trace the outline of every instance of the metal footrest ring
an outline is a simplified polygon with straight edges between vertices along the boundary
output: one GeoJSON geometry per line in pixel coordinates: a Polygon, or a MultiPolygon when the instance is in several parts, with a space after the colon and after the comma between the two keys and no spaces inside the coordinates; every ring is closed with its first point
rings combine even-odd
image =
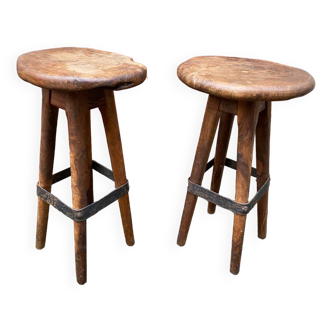
{"type": "MultiPolygon", "coordinates": [[[[55,208],[69,218],[77,222],[81,222],[84,221],[97,213],[101,210],[128,193],[129,191],[129,185],[128,180],[127,182],[104,197],[97,201],[81,209],[73,209],[64,203],[54,195],[43,188],[37,183],[37,196],[39,197],[47,203],[55,208]]],[[[109,169],[100,164],[95,161],[92,161],[92,168],[101,174],[110,179],[114,182],[113,172],[109,169]]],[[[70,176],[70,167],[64,170],[57,173],[52,176],[52,185],[70,176]]]]}
{"type": "MultiPolygon", "coordinates": [[[[226,197],[222,196],[199,185],[192,182],[188,178],[188,191],[193,194],[206,200],[216,205],[231,211],[234,213],[241,215],[245,215],[249,213],[257,203],[263,196],[268,189],[270,184],[271,179],[269,177],[255,195],[252,200],[245,204],[236,202],[226,197]]],[[[226,157],[225,166],[236,169],[236,162],[227,158],[226,157]]],[[[207,164],[205,172],[209,170],[213,166],[214,158],[207,164]]],[[[251,176],[257,177],[257,172],[255,168],[252,168],[251,172],[251,176]]]]}

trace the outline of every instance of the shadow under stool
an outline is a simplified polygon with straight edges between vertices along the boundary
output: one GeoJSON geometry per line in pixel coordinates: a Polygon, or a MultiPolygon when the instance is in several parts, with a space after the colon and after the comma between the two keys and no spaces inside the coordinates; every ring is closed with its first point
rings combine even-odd
{"type": "Polygon", "coordinates": [[[202,56],[189,59],[178,67],[178,76],[183,83],[194,89],[209,94],[206,108],[188,187],[177,243],[181,246],[185,245],[198,196],[208,201],[208,213],[213,214],[217,205],[234,212],[234,221],[230,270],[234,275],[239,273],[245,227],[246,216],[257,203],[258,209],[258,237],[262,239],[266,238],[268,206],[268,191],[270,182],[269,167],[271,112],[271,102],[286,100],[306,95],[314,89],[315,82],[312,76],[303,70],[267,61],[241,58],[216,56],[202,56]],[[220,187],[224,166],[236,169],[236,188],[235,201],[218,194],[220,187]],[[226,158],[227,151],[235,115],[237,115],[238,132],[237,155],[237,162],[226,158]],[[204,173],[212,167],[213,171],[211,185],[209,190],[201,186],[204,173]],[[250,180],[251,176],[257,178],[257,193],[252,200],[248,203],[250,180]],[[219,122],[219,127],[215,155],[214,159],[207,161],[219,122]],[[256,169],[252,167],[253,147],[256,136],[256,169]]]}
{"type": "Polygon", "coordinates": [[[131,58],[119,54],[84,48],[58,48],[32,52],[21,55],[17,61],[17,71],[20,78],[42,88],[42,111],[39,180],[37,187],[38,202],[36,248],[41,250],[45,245],[49,210],[49,204],[54,207],[74,221],[76,275],[78,284],[83,284],[87,281],[86,242],[86,220],[118,199],[126,242],[130,246],[134,245],[134,237],[128,192],[129,187],[126,175],[120,134],[113,90],[120,90],[130,88],[140,84],[145,80],[147,72],[145,66],[134,62],[131,58]],[[103,121],[112,167],[112,171],[92,160],[91,141],[90,110],[94,108],[99,108],[103,121]],[[53,168],[58,112],[59,107],[65,110],[68,122],[70,154],[70,168],[53,175],[53,168]],[[98,201],[94,203],[92,168],[115,182],[116,189],[98,201]],[[72,198],[73,209],[69,207],[51,193],[51,187],[54,183],[71,176],[72,198]]]}

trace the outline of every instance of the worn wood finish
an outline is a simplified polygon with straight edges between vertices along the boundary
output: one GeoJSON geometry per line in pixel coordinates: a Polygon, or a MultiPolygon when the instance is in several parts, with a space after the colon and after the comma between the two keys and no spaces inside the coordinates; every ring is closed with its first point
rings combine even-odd
{"type": "Polygon", "coordinates": [[[86,143],[87,163],[86,169],[87,179],[86,188],[88,199],[88,204],[90,204],[94,202],[93,186],[93,179],[92,158],[92,151],[91,130],[91,111],[89,108],[86,114],[86,143]]]}
{"type": "MultiPolygon", "coordinates": [[[[50,104],[50,91],[46,89],[42,89],[42,110],[41,131],[40,152],[39,175],[39,185],[48,191],[51,191],[53,168],[55,148],[58,113],[58,108],[50,104]]],[[[44,249],[46,238],[49,210],[49,204],[48,204],[40,198],[38,198],[37,224],[36,239],[36,249],[44,249]]]]}
{"type": "MultiPolygon", "coordinates": [[[[256,129],[256,152],[257,186],[257,191],[261,188],[269,176],[270,143],[271,117],[271,102],[267,102],[266,105],[265,110],[260,113],[256,129]]],[[[267,227],[268,205],[268,190],[260,200],[257,205],[258,227],[258,237],[262,239],[266,239],[267,227]]]]}
{"type": "MultiPolygon", "coordinates": [[[[100,109],[104,125],[111,162],[116,189],[127,182],[122,146],[119,127],[114,96],[113,90],[104,90],[106,106],[101,106],[100,109]]],[[[122,221],[126,242],[128,246],[132,246],[135,243],[133,230],[129,198],[128,194],[118,199],[122,221]]]]}
{"type": "Polygon", "coordinates": [[[66,47],[36,51],[27,53],[20,56],[17,61],[17,70],[18,74],[23,80],[43,88],[63,90],[84,90],[98,88],[110,88],[116,90],[120,90],[130,88],[139,85],[145,80],[147,73],[146,67],[144,65],[134,62],[132,58],[120,54],[85,48],[66,47]]]}
{"type": "Polygon", "coordinates": [[[237,115],[238,106],[238,102],[237,100],[233,100],[222,98],[221,97],[221,101],[219,106],[219,110],[223,112],[229,113],[235,115],[237,115]]]}
{"type": "MultiPolygon", "coordinates": [[[[271,122],[271,101],[285,100],[305,95],[314,89],[315,82],[312,76],[303,70],[267,61],[229,57],[209,56],[202,56],[190,59],[178,66],[178,76],[182,82],[192,88],[209,94],[209,101],[212,96],[220,102],[218,107],[221,115],[211,186],[211,191],[219,192],[220,186],[234,116],[238,115],[238,145],[236,175],[236,190],[235,201],[244,204],[248,202],[249,190],[252,166],[253,148],[255,135],[257,142],[256,147],[257,169],[257,190],[260,190],[269,177],[270,132],[271,122]]],[[[207,160],[208,149],[210,149],[215,131],[212,112],[209,119],[206,111],[192,173],[191,180],[199,186],[190,182],[190,190],[198,195],[206,199],[213,196],[207,189],[200,187],[207,160]]],[[[230,271],[234,274],[239,274],[246,219],[246,215],[234,214],[234,220],[230,271]]],[[[194,210],[197,200],[197,196],[187,193],[178,239],[179,246],[185,244],[194,210]]],[[[268,212],[268,190],[262,195],[258,195],[253,202],[258,202],[258,237],[265,238],[268,212]]],[[[216,206],[209,201],[208,213],[214,213],[216,206]]]]}
{"type": "MultiPolygon", "coordinates": [[[[93,109],[105,105],[104,90],[105,89],[96,88],[98,89],[94,89],[85,91],[86,95],[87,93],[88,105],[89,109],[93,109]]],[[[70,91],[58,90],[52,90],[51,93],[51,104],[58,107],[58,108],[65,109],[66,105],[67,95],[71,93],[70,91]]]]}
{"type": "MultiPolygon", "coordinates": [[[[222,178],[224,167],[224,165],[227,153],[230,138],[234,119],[234,115],[223,111],[221,113],[216,149],[211,183],[210,190],[219,193],[222,178]]],[[[208,214],[214,214],[216,209],[216,205],[208,201],[208,214]]]]}
{"type": "MultiPolygon", "coordinates": [[[[219,193],[224,167],[228,147],[233,124],[234,116],[238,114],[238,107],[239,101],[222,98],[219,106],[219,110],[222,111],[221,116],[218,135],[215,155],[213,171],[210,189],[212,191],[219,193]]],[[[256,111],[260,112],[264,110],[267,102],[260,101],[256,101],[256,111]]],[[[208,201],[208,214],[214,214],[216,209],[216,205],[208,201]]]]}
{"type": "MultiPolygon", "coordinates": [[[[221,111],[235,115],[239,114],[238,113],[238,101],[229,99],[221,98],[219,109],[221,111]]],[[[265,104],[267,104],[263,101],[257,101],[257,105],[259,112],[263,111],[265,108],[265,104]]]]}
{"type": "MultiPolygon", "coordinates": [[[[102,114],[113,171],[116,189],[123,185],[127,182],[113,90],[120,90],[130,88],[140,84],[145,80],[147,73],[146,66],[134,62],[130,57],[119,54],[84,48],[71,48],[50,49],[32,52],[21,55],[17,61],[17,72],[22,79],[43,89],[42,128],[40,155],[40,164],[39,185],[48,191],[51,191],[57,120],[59,108],[65,109],[67,115],[69,136],[72,192],[72,205],[75,210],[84,208],[94,202],[93,191],[91,121],[91,109],[99,108],[102,114]]],[[[87,281],[86,226],[86,221],[80,222],[74,220],[76,274],[78,283],[83,284],[87,281]]],[[[49,205],[39,198],[37,224],[36,247],[39,249],[44,248],[47,228],[49,205]]],[[[134,245],[134,238],[128,194],[119,199],[119,204],[126,241],[128,245],[134,245]]]]}
{"type": "MultiPolygon", "coordinates": [[[[216,131],[220,114],[219,108],[220,102],[220,98],[209,96],[206,108],[202,126],[196,153],[190,178],[191,182],[201,185],[213,141],[216,131]]],[[[185,245],[193,215],[197,200],[198,197],[189,192],[187,192],[181,223],[178,236],[177,243],[180,247],[185,245]]]]}
{"type": "MultiPolygon", "coordinates": [[[[257,125],[259,111],[256,102],[244,101],[240,101],[238,109],[238,136],[237,159],[236,184],[236,190],[235,201],[239,203],[246,203],[248,202],[251,173],[252,163],[253,149],[256,125],[257,125]]],[[[231,265],[230,270],[234,275],[239,273],[242,250],[245,227],[246,219],[246,215],[241,215],[235,214],[234,219],[231,261],[231,265]]]]}
{"type": "MultiPolygon", "coordinates": [[[[65,108],[68,122],[70,153],[71,176],[72,198],[72,204],[74,209],[81,209],[89,204],[89,188],[87,188],[89,184],[90,172],[87,171],[90,157],[87,147],[89,147],[89,134],[87,131],[87,122],[89,110],[87,96],[84,92],[75,92],[71,93],[67,93],[66,106],[65,108]]],[[[86,244],[86,221],[80,222],[74,221],[75,250],[76,270],[77,283],[81,284],[86,283],[87,279],[86,244]]]]}
{"type": "Polygon", "coordinates": [[[304,70],[268,61],[232,57],[212,56],[198,56],[190,59],[179,66],[177,73],[181,81],[192,88],[212,95],[228,99],[241,100],[251,100],[270,101],[285,100],[302,96],[313,90],[315,82],[312,76],[304,70]]]}

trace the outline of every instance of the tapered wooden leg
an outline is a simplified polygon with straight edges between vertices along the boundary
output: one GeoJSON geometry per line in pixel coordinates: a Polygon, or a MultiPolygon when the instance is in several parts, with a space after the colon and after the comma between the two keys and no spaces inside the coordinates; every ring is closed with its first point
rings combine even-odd
{"type": "Polygon", "coordinates": [[[87,186],[88,204],[89,204],[93,203],[94,199],[93,190],[93,183],[92,162],[92,152],[91,131],[91,110],[87,110],[89,111],[86,114],[87,117],[86,122],[86,140],[87,146],[86,144],[87,158],[87,170],[86,168],[87,174],[87,186]]]}
{"type": "MultiPolygon", "coordinates": [[[[115,183],[116,189],[127,182],[120,133],[115,102],[113,90],[104,90],[105,96],[106,106],[101,106],[100,109],[104,125],[112,167],[115,183]]],[[[126,242],[128,246],[132,246],[135,243],[133,230],[129,198],[128,194],[118,199],[122,221],[126,242]]]]}
{"type": "MultiPolygon", "coordinates": [[[[210,190],[214,192],[219,193],[223,172],[230,138],[234,119],[234,115],[226,112],[221,112],[218,135],[215,154],[213,171],[211,183],[210,190]]],[[[208,201],[208,214],[214,214],[216,209],[216,205],[208,201]]]]}
{"type": "MultiPolygon", "coordinates": [[[[271,102],[266,102],[266,108],[259,115],[256,131],[256,151],[257,185],[257,189],[258,191],[269,177],[269,168],[270,146],[271,113],[271,102]]],[[[262,239],[266,239],[267,227],[268,205],[268,189],[263,197],[259,201],[257,205],[258,211],[258,237],[262,239]]]]}
{"type": "MultiPolygon", "coordinates": [[[[208,99],[200,135],[190,179],[194,183],[201,185],[206,166],[217,127],[220,113],[219,110],[220,100],[221,99],[210,95],[208,99]]],[[[177,243],[180,247],[185,245],[190,226],[197,200],[198,197],[189,192],[187,192],[181,223],[178,235],[177,243]]]]}
{"type": "MultiPolygon", "coordinates": [[[[93,146],[92,137],[92,113],[93,112],[89,111],[86,116],[87,116],[86,123],[86,160],[87,166],[86,183],[87,201],[87,205],[89,205],[94,202],[95,197],[94,186],[94,182],[92,170],[92,150],[93,146]]],[[[87,271],[87,275],[89,271],[88,266],[88,255],[89,257],[88,248],[88,219],[86,222],[86,243],[87,271]]]]}
{"type": "MultiPolygon", "coordinates": [[[[40,154],[39,175],[39,185],[48,191],[51,191],[53,167],[55,148],[58,113],[58,108],[50,104],[50,90],[44,89],[42,91],[42,109],[41,132],[40,154]]],[[[49,204],[38,197],[37,227],[36,236],[36,249],[44,249],[46,238],[49,210],[49,204]]]]}
{"type": "MultiPolygon", "coordinates": [[[[73,209],[81,209],[89,204],[87,185],[89,176],[87,171],[88,157],[92,153],[87,151],[89,147],[88,139],[89,135],[87,131],[87,113],[89,112],[87,98],[86,94],[82,92],[68,94],[68,97],[66,101],[66,112],[68,121],[71,171],[72,197],[73,209]]],[[[80,284],[86,283],[87,279],[86,243],[86,221],[80,222],[74,221],[75,249],[76,271],[77,282],[80,284]]]]}
{"type": "MultiPolygon", "coordinates": [[[[235,201],[241,203],[247,203],[248,201],[252,162],[253,149],[256,125],[257,123],[259,110],[256,102],[239,101],[238,112],[238,136],[237,159],[236,184],[236,190],[235,201]]],[[[239,273],[246,219],[246,215],[241,215],[235,214],[234,219],[231,261],[230,270],[234,275],[239,273]]]]}

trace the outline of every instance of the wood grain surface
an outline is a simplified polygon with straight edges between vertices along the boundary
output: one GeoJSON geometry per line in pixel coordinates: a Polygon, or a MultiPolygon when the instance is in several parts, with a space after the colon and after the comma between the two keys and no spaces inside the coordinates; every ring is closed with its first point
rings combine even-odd
{"type": "MultiPolygon", "coordinates": [[[[197,147],[190,179],[195,184],[201,185],[205,170],[218,124],[220,113],[219,109],[220,103],[220,98],[209,96],[206,108],[201,130],[197,147]]],[[[187,193],[178,236],[177,243],[180,246],[184,246],[187,238],[191,222],[197,201],[197,196],[187,191],[187,193]]]]}
{"type": "MultiPolygon", "coordinates": [[[[265,110],[260,113],[256,129],[256,158],[257,180],[257,191],[261,188],[270,175],[270,169],[269,165],[270,161],[270,142],[271,120],[271,102],[266,102],[265,110]]],[[[262,239],[266,239],[267,229],[268,203],[268,189],[264,195],[257,204],[258,230],[258,237],[262,239]]]]}
{"type": "MultiPolygon", "coordinates": [[[[102,116],[111,162],[114,177],[115,187],[118,188],[127,182],[124,159],[119,126],[113,90],[105,90],[105,106],[100,106],[99,108],[102,116]]],[[[125,237],[127,245],[132,246],[135,244],[132,221],[129,198],[129,194],[127,194],[118,200],[125,237]]]]}
{"type": "MultiPolygon", "coordinates": [[[[70,154],[71,182],[72,194],[72,204],[74,209],[81,209],[85,207],[89,204],[89,187],[91,183],[90,172],[88,169],[90,154],[87,150],[90,145],[90,135],[87,131],[88,125],[87,121],[89,111],[87,94],[83,92],[66,93],[66,112],[68,123],[70,154]]],[[[80,222],[74,221],[75,253],[77,283],[84,284],[87,280],[87,260],[86,221],[80,222]]]]}
{"type": "MultiPolygon", "coordinates": [[[[51,192],[54,157],[55,152],[56,136],[58,116],[58,108],[50,104],[50,97],[51,91],[44,89],[42,91],[42,109],[41,132],[40,151],[39,174],[39,185],[46,190],[51,192]]],[[[43,249],[45,245],[49,212],[49,204],[38,197],[37,225],[36,238],[36,249],[43,249]]]]}
{"type": "MultiPolygon", "coordinates": [[[[212,177],[211,181],[210,190],[214,192],[219,193],[225,162],[233,124],[234,119],[234,115],[226,112],[222,111],[220,117],[216,148],[214,162],[212,177]]],[[[216,209],[216,205],[211,202],[208,202],[208,214],[214,214],[216,209]]]]}
{"type": "MultiPolygon", "coordinates": [[[[238,124],[238,135],[237,158],[236,181],[236,188],[235,201],[239,203],[247,203],[248,201],[251,175],[253,152],[254,141],[259,112],[258,102],[240,101],[238,109],[238,116],[237,120],[238,124]]],[[[241,259],[244,235],[246,220],[247,215],[234,214],[234,219],[232,245],[231,262],[230,271],[234,274],[238,274],[240,269],[240,263],[241,259]]]]}
{"type": "Polygon", "coordinates": [[[147,70],[145,66],[135,62],[129,57],[120,54],[102,51],[86,48],[77,48],[70,47],[66,48],[56,48],[30,52],[19,56],[17,63],[17,72],[21,79],[40,87],[49,89],[68,90],[83,90],[101,87],[115,90],[119,90],[133,87],[142,83],[145,79],[147,74],[147,70]]]}
{"type": "Polygon", "coordinates": [[[194,89],[216,96],[229,99],[255,101],[255,100],[268,101],[286,100],[305,95],[314,89],[315,82],[312,76],[304,70],[268,61],[231,57],[214,56],[198,56],[190,59],[179,66],[177,72],[178,76],[182,82],[194,89]]]}

